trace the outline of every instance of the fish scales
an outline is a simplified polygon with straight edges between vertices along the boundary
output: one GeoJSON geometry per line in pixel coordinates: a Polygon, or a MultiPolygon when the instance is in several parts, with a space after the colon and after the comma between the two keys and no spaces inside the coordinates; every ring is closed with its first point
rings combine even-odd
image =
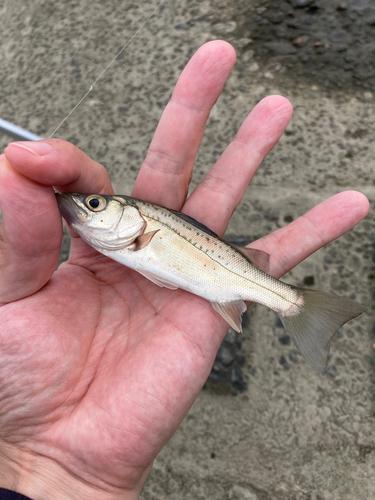
{"type": "MultiPolygon", "coordinates": [[[[240,252],[221,239],[210,235],[166,209],[141,201],[137,201],[138,209],[147,221],[147,230],[151,231],[163,228],[165,233],[162,237],[157,234],[145,251],[147,256],[151,260],[150,271],[153,265],[157,265],[162,274],[165,267],[177,270],[176,277],[182,288],[187,289],[193,293],[197,293],[197,286],[200,295],[209,300],[243,300],[257,302],[278,311],[282,311],[299,301],[298,294],[287,285],[283,284],[281,292],[279,286],[280,282],[251,264],[240,252]],[[182,268],[184,276],[179,279],[177,274],[182,268]]],[[[125,256],[126,250],[120,252],[125,256]]]]}

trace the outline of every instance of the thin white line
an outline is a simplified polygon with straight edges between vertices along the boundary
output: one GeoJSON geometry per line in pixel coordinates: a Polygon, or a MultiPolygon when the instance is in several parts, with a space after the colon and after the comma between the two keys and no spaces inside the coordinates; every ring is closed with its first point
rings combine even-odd
{"type": "Polygon", "coordinates": [[[70,116],[82,102],[92,90],[98,81],[116,60],[125,49],[145,26],[151,18],[156,12],[160,6],[160,3],[155,9],[149,16],[142,25],[133,35],[126,43],[118,53],[96,79],[84,96],[80,100],[63,120],[49,137],[51,139],[57,131],[70,116]]]}

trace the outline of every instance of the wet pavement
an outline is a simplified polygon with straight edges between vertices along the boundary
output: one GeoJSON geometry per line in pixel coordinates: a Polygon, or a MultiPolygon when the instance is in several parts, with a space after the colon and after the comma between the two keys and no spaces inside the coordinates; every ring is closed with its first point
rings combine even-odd
{"type": "Polygon", "coordinates": [[[354,0],[343,2],[332,0],[267,0],[259,2],[250,8],[246,8],[246,2],[241,4],[243,11],[234,17],[237,32],[244,38],[252,39],[251,48],[254,52],[254,60],[267,65],[274,71],[281,65],[291,80],[310,82],[315,81],[328,89],[340,89],[352,86],[371,90],[375,90],[375,3],[370,0],[354,0]]]}

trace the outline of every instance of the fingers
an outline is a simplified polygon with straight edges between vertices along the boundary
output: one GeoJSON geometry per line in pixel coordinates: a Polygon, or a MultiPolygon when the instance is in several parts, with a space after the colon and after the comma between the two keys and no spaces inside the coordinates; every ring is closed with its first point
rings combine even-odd
{"type": "Polygon", "coordinates": [[[57,265],[62,235],[62,221],[56,203],[53,188],[38,184],[20,174],[12,168],[3,154],[0,158],[0,202],[3,218],[0,228],[0,305],[28,296],[41,288],[49,280],[57,265]]]}
{"type": "Polygon", "coordinates": [[[355,191],[346,191],[333,196],[318,205],[288,225],[253,243],[249,246],[268,252],[271,256],[270,267],[270,275],[279,278],[317,250],[325,245],[341,236],[351,229],[366,216],[369,210],[369,202],[363,194],[355,191]]]}
{"type": "Polygon", "coordinates": [[[56,185],[59,190],[64,191],[113,193],[106,170],[102,166],[91,160],[74,146],[61,140],[49,140],[32,143],[14,143],[7,147],[5,155],[0,156],[0,203],[3,219],[0,229],[0,303],[5,303],[22,298],[36,292],[48,282],[57,265],[62,237],[62,221],[51,185],[56,185]]]}
{"type": "Polygon", "coordinates": [[[276,144],[290,120],[293,112],[292,106],[286,98],[275,95],[263,99],[253,110],[245,120],[231,144],[226,149],[209,173],[191,195],[184,206],[183,211],[205,224],[220,235],[224,233],[230,218],[240,201],[248,185],[259,166],[269,152],[276,144]],[[215,210],[211,210],[214,205],[215,210]]]}
{"type": "Polygon", "coordinates": [[[88,156],[73,145],[65,141],[57,139],[48,139],[43,141],[31,142],[23,142],[11,143],[5,150],[5,155],[14,169],[33,181],[46,185],[54,185],[58,191],[89,193],[114,194],[107,171],[103,166],[92,160],[88,156]]]}
{"type": "Polygon", "coordinates": [[[200,145],[208,116],[224,85],[235,62],[235,53],[233,48],[224,41],[215,41],[206,44],[200,48],[190,61],[182,73],[179,79],[170,101],[163,114],[135,184],[132,196],[179,210],[186,198],[194,164],[197,152],[200,145]]]}

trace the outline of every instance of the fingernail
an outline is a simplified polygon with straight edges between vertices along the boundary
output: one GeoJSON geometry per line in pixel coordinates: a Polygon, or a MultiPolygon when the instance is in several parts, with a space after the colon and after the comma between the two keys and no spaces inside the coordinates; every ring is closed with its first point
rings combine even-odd
{"type": "Polygon", "coordinates": [[[47,155],[53,151],[53,147],[49,144],[45,142],[39,141],[33,142],[25,141],[20,142],[14,142],[9,144],[8,147],[13,147],[20,148],[26,150],[30,152],[36,156],[42,157],[47,155]]]}

